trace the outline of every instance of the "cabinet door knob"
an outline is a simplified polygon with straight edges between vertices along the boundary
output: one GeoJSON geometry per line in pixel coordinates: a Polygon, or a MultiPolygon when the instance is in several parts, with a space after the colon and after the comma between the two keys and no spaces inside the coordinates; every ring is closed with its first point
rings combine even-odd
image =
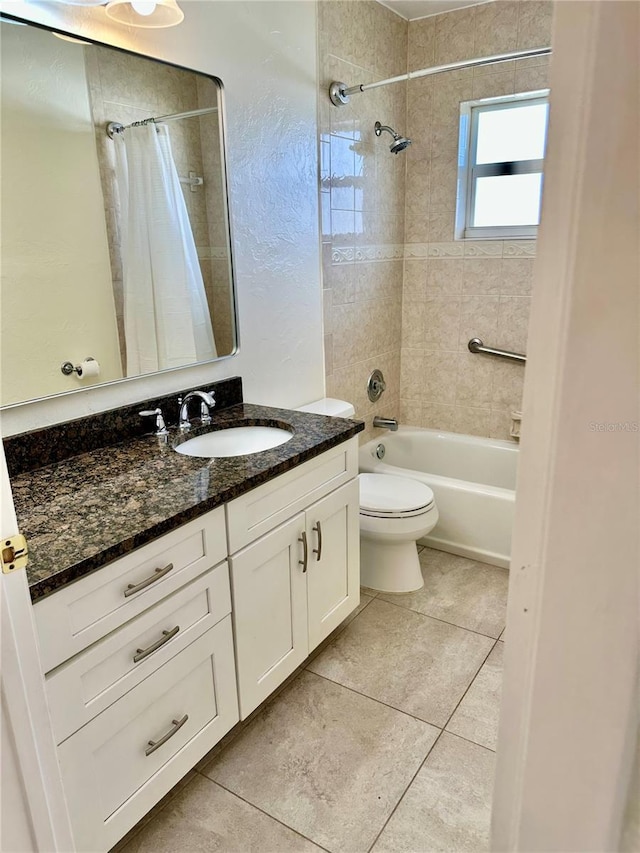
{"type": "Polygon", "coordinates": [[[308,545],[306,533],[304,530],[298,540],[300,542],[303,544],[303,560],[298,560],[299,564],[303,566],[303,573],[307,572],[308,562],[308,545]]]}
{"type": "Polygon", "coordinates": [[[321,523],[319,519],[316,525],[312,528],[317,534],[318,541],[318,545],[317,549],[313,549],[313,553],[317,555],[316,561],[320,561],[322,554],[322,536],[321,523]]]}

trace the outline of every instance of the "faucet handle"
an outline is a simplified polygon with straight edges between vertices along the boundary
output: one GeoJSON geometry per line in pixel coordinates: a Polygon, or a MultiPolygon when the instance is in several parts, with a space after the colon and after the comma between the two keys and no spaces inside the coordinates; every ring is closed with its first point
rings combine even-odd
{"type": "Polygon", "coordinates": [[[207,425],[211,423],[210,409],[205,401],[201,401],[200,406],[200,419],[201,423],[207,425]]]}
{"type": "Polygon", "coordinates": [[[164,436],[168,435],[168,430],[166,426],[161,408],[157,408],[154,410],[144,410],[139,412],[140,417],[147,417],[156,416],[156,431],[154,434],[157,436],[164,436]]]}

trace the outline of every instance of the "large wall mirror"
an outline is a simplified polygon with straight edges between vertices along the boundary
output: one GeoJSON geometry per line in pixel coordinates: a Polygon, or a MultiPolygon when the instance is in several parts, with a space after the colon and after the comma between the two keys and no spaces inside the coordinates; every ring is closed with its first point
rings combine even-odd
{"type": "Polygon", "coordinates": [[[69,40],[45,29],[1,19],[2,243],[0,405],[6,406],[104,383],[213,360],[232,354],[236,348],[235,305],[224,158],[221,86],[215,78],[98,44],[69,40]]]}

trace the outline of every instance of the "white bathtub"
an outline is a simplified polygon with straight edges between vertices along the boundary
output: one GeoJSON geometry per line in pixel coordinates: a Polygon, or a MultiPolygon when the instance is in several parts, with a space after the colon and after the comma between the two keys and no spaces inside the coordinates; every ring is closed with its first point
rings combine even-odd
{"type": "Polygon", "coordinates": [[[510,558],[518,447],[510,442],[411,427],[400,427],[397,432],[387,434],[362,446],[359,453],[360,472],[386,473],[412,477],[427,484],[434,493],[440,518],[432,533],[422,541],[429,546],[502,567],[508,567],[510,558]],[[381,444],[386,452],[382,461],[376,457],[376,450],[381,444]]]}

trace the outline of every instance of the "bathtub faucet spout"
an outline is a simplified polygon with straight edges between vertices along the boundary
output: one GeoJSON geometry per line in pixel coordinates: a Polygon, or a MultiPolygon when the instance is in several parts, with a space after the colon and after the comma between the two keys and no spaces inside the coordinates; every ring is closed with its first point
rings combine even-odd
{"type": "Polygon", "coordinates": [[[377,428],[388,429],[392,431],[398,431],[398,423],[397,419],[388,418],[377,416],[375,416],[373,420],[373,426],[377,428]]]}

